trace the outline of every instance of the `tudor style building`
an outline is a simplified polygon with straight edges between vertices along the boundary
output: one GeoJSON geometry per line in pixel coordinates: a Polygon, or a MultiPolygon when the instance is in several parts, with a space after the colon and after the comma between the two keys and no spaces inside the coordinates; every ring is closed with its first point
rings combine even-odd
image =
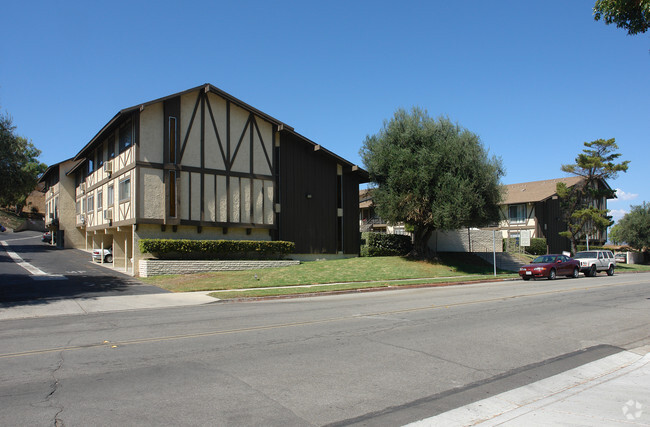
{"type": "MultiPolygon", "coordinates": [[[[563,182],[569,187],[577,185],[584,180],[579,176],[505,185],[504,199],[501,205],[501,220],[498,227],[502,234],[502,238],[520,238],[524,232],[532,238],[546,238],[549,253],[560,253],[564,251],[570,251],[571,247],[569,239],[559,236],[560,232],[566,231],[567,225],[562,219],[560,202],[556,189],[558,183],[563,182]]],[[[607,241],[607,233],[596,231],[590,238],[592,243],[602,245],[607,241]]],[[[607,209],[607,199],[602,198],[595,203],[597,209],[607,209]]],[[[599,185],[611,190],[610,186],[604,181],[600,181],[599,185]]]]}
{"type": "Polygon", "coordinates": [[[76,197],[74,180],[67,175],[67,172],[78,164],[73,159],[69,159],[48,167],[39,180],[39,184],[43,185],[42,191],[45,193],[45,212],[44,223],[47,230],[51,232],[54,237],[51,243],[57,244],[61,247],[77,247],[84,244],[84,236],[76,226],[74,209],[76,197]]]}
{"type": "Polygon", "coordinates": [[[85,237],[85,249],[112,247],[114,263],[137,273],[139,257],[138,241],[143,238],[235,239],[284,240],[295,242],[297,253],[305,255],[336,254],[356,255],[359,251],[358,208],[358,185],[369,180],[365,171],[299,134],[292,128],[209,84],[122,110],[116,114],[74,158],[75,164],[67,173],[75,182],[75,226],[85,237]]]}

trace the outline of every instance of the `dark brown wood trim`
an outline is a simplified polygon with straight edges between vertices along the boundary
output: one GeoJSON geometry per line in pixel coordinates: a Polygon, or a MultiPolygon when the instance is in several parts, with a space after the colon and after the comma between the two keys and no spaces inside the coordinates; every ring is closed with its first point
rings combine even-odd
{"type": "MultiPolygon", "coordinates": [[[[201,130],[200,141],[201,163],[201,168],[205,170],[205,96],[206,98],[205,92],[200,92],[201,102],[201,130]]],[[[204,219],[205,205],[205,177],[202,171],[200,174],[200,220],[203,221],[204,219]]]]}
{"type": "Polygon", "coordinates": [[[208,111],[211,119],[211,121],[217,140],[222,157],[224,165],[227,169],[228,160],[224,151],[224,149],[218,130],[211,106],[210,99],[206,95],[208,111]]]}
{"type": "MultiPolygon", "coordinates": [[[[133,163],[131,165],[118,171],[112,173],[110,178],[106,178],[98,182],[91,186],[86,188],[86,193],[94,190],[102,186],[112,180],[121,175],[129,172],[135,168],[137,164],[133,163]]],[[[85,196],[83,195],[80,197],[75,198],[80,198],[85,196]]]]}
{"type": "Polygon", "coordinates": [[[198,92],[197,98],[193,112],[188,126],[180,153],[177,156],[177,163],[181,163],[184,153],[192,128],[193,124],[198,108],[201,97],[201,92],[198,92]]]}
{"type": "Polygon", "coordinates": [[[228,172],[221,169],[213,169],[207,168],[203,169],[199,167],[189,166],[183,166],[181,165],[177,166],[166,164],[165,165],[157,163],[145,162],[138,162],[137,166],[155,169],[176,170],[180,172],[181,171],[197,173],[212,174],[223,176],[231,176],[249,178],[268,180],[274,180],[274,175],[252,174],[244,172],[233,172],[235,171],[228,172]]]}
{"type": "MultiPolygon", "coordinates": [[[[272,162],[270,159],[264,143],[264,140],[259,129],[259,127],[257,123],[256,119],[253,115],[253,122],[259,139],[270,171],[273,171],[272,162]]],[[[251,167],[251,172],[253,172],[253,170],[251,167]]]]}
{"type": "Polygon", "coordinates": [[[230,171],[232,166],[231,157],[231,136],[230,113],[230,102],[228,99],[226,102],[226,135],[227,153],[226,171],[230,171]]]}
{"type": "Polygon", "coordinates": [[[235,160],[242,143],[245,135],[248,129],[252,114],[250,114],[244,126],[240,137],[238,141],[234,152],[231,159],[231,167],[235,160]]]}

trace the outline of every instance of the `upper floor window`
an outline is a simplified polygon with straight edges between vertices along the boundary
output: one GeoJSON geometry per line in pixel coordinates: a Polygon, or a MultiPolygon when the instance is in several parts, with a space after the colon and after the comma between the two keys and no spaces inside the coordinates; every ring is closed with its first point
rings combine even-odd
{"type": "Polygon", "coordinates": [[[98,191],[97,196],[97,210],[102,210],[103,208],[103,191],[98,191]]]}
{"type": "Polygon", "coordinates": [[[129,119],[119,130],[119,153],[121,153],[127,149],[132,145],[133,134],[132,127],[132,123],[129,119]]]}
{"type": "Polygon", "coordinates": [[[111,159],[115,157],[115,136],[111,134],[107,140],[107,159],[111,159]]]}
{"type": "Polygon", "coordinates": [[[96,154],[96,166],[98,169],[102,167],[103,163],[103,146],[101,146],[97,149],[96,154]]]}
{"type": "Polygon", "coordinates": [[[94,196],[92,195],[87,197],[87,212],[92,212],[94,209],[94,196]]]}
{"type": "Polygon", "coordinates": [[[87,162],[87,175],[89,175],[95,170],[94,166],[94,162],[92,158],[89,158],[87,162]]]}
{"type": "Polygon", "coordinates": [[[120,202],[126,201],[126,200],[130,199],[130,178],[128,178],[119,182],[119,198],[120,202]]]}
{"type": "Polygon", "coordinates": [[[114,187],[112,184],[107,187],[107,206],[112,206],[114,203],[114,187]]]}
{"type": "Polygon", "coordinates": [[[526,219],[526,204],[518,204],[516,205],[509,205],[509,223],[524,223],[526,219]]]}

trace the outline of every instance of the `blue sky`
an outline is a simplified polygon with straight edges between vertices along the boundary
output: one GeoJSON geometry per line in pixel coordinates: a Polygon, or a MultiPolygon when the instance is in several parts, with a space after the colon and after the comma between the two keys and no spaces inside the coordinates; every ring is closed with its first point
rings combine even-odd
{"type": "Polygon", "coordinates": [[[562,177],[561,164],[572,163],[586,141],[615,137],[624,159],[631,160],[629,172],[610,182],[622,197],[608,204],[617,219],[633,205],[650,200],[648,173],[650,154],[650,34],[629,36],[623,30],[592,20],[593,0],[532,2],[510,1],[446,1],[410,2],[362,1],[295,2],[133,1],[101,2],[8,2],[3,5],[0,75],[0,108],[12,116],[18,133],[29,138],[43,153],[40,160],[49,165],[74,156],[119,110],[206,83],[210,83],[295,128],[300,133],[353,162],[362,164],[358,153],[366,135],[376,133],[398,107],[422,106],[434,117],[444,115],[479,135],[489,152],[501,157],[506,169],[505,184],[562,177]]]}

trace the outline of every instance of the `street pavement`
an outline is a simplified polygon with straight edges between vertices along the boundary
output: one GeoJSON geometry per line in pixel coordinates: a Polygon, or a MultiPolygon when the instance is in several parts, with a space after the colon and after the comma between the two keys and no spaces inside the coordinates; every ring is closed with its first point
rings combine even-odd
{"type": "MultiPolygon", "coordinates": [[[[545,425],[650,425],[650,344],[635,348],[603,349],[603,357],[566,371],[442,413],[408,424],[413,426],[464,425],[496,426],[545,425]]],[[[93,313],[202,305],[217,301],[205,293],[170,293],[92,263],[87,253],[80,251],[54,249],[33,239],[39,237],[21,234],[11,239],[0,236],[6,244],[0,248],[0,320],[35,318],[66,315],[86,315],[93,313]],[[45,274],[36,279],[7,254],[10,250],[45,274]]],[[[350,419],[337,425],[361,425],[374,424],[370,419],[350,419]]],[[[378,416],[379,424],[391,419],[378,416]]]]}
{"type": "Polygon", "coordinates": [[[89,253],[81,250],[63,249],[41,242],[41,233],[27,231],[19,233],[2,233],[0,239],[0,320],[52,316],[83,314],[134,309],[159,308],[201,304],[217,301],[204,293],[191,293],[175,294],[151,285],[147,285],[106,265],[92,261],[89,253]]]}

